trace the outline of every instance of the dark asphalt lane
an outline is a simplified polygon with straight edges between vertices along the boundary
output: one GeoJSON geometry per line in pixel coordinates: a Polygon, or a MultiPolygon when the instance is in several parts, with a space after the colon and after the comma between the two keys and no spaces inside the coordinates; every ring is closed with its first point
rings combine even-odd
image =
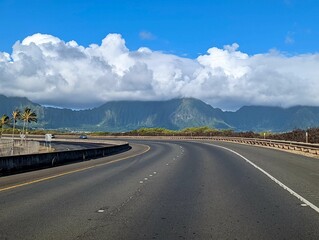
{"type": "Polygon", "coordinates": [[[227,147],[243,155],[251,161],[256,164],[264,170],[270,173],[274,177],[298,193],[317,206],[319,206],[319,159],[309,157],[281,151],[281,150],[262,147],[256,147],[249,145],[239,144],[224,142],[210,142],[216,145],[227,147]]]}
{"type": "Polygon", "coordinates": [[[56,140],[51,142],[51,147],[56,151],[63,151],[76,150],[94,148],[106,146],[111,144],[106,144],[92,143],[83,141],[81,142],[74,142],[56,141],[56,140]]]}
{"type": "MultiPolygon", "coordinates": [[[[0,239],[319,239],[319,214],[308,207],[303,207],[301,202],[238,156],[224,149],[200,143],[184,142],[154,142],[142,142],[152,147],[149,151],[141,155],[110,164],[102,165],[52,179],[0,192],[0,239]]],[[[256,148],[252,150],[239,147],[241,154],[253,159],[255,153],[260,162],[269,151],[256,148]]],[[[279,156],[288,154],[280,151],[279,156]]],[[[317,193],[319,189],[311,189],[317,193]]],[[[278,161],[282,161],[280,156],[278,161]]]]}

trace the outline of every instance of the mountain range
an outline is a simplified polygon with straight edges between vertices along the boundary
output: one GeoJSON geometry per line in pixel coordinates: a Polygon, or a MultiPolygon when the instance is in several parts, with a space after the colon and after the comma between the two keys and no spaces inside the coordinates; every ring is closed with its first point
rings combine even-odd
{"type": "Polygon", "coordinates": [[[31,101],[26,98],[16,97],[7,97],[0,94],[0,115],[5,114],[10,115],[14,109],[22,109],[27,106],[32,108],[38,114],[38,123],[32,126],[39,128],[52,129],[88,131],[96,131],[119,132],[128,131],[145,127],[158,127],[176,130],[189,127],[204,126],[220,129],[232,129],[236,131],[269,131],[278,132],[289,131],[298,128],[304,129],[319,126],[319,107],[299,106],[288,108],[257,106],[245,106],[234,112],[226,111],[211,106],[198,99],[190,98],[183,98],[164,101],[118,101],[108,102],[96,108],[81,110],[63,109],[51,107],[46,107],[31,101]]]}

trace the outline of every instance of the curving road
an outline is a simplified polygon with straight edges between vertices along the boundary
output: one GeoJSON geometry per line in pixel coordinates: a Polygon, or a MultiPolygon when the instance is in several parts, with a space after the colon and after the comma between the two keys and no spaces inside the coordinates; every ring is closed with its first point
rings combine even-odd
{"type": "Polygon", "coordinates": [[[315,207],[319,206],[319,160],[270,149],[228,143],[210,142],[209,143],[168,141],[131,141],[132,151],[96,160],[0,178],[0,239],[319,239],[319,213],[286,190],[278,182],[283,184],[315,207]]]}
{"type": "MultiPolygon", "coordinates": [[[[88,142],[83,141],[79,142],[74,142],[58,141],[56,140],[51,142],[51,147],[56,151],[63,151],[76,150],[85,149],[96,148],[106,146],[111,144],[99,143],[92,143],[88,141],[88,142]]],[[[43,145],[46,143],[41,141],[41,144],[43,145]]]]}

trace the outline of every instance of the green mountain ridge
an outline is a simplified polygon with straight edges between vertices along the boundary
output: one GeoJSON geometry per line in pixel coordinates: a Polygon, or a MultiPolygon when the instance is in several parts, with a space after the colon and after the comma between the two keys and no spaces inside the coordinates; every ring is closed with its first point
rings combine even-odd
{"type": "Polygon", "coordinates": [[[319,107],[298,106],[289,108],[272,107],[262,106],[245,106],[234,112],[223,111],[218,108],[214,108],[198,99],[190,98],[183,98],[164,101],[116,101],[108,102],[96,108],[84,110],[76,110],[47,107],[34,103],[26,98],[14,97],[7,97],[0,94],[0,115],[5,114],[10,116],[13,110],[17,108],[22,109],[27,106],[33,108],[36,112],[38,116],[38,123],[33,127],[51,129],[60,129],[84,131],[97,131],[120,132],[128,131],[140,128],[152,128],[156,127],[177,130],[189,127],[207,126],[212,128],[223,129],[232,129],[236,131],[269,131],[278,132],[289,131],[298,128],[304,129],[319,126],[319,107]]]}

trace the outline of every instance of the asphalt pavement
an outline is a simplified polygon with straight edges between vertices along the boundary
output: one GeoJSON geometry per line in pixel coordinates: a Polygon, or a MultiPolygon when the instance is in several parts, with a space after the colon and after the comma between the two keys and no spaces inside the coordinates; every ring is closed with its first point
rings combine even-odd
{"type": "Polygon", "coordinates": [[[112,144],[92,143],[88,141],[86,142],[82,140],[81,142],[72,142],[60,141],[56,140],[51,142],[51,147],[56,151],[63,151],[78,150],[85,149],[102,147],[107,146],[112,144]]]}
{"type": "Polygon", "coordinates": [[[297,198],[260,170],[262,169],[318,207],[319,177],[319,160],[274,150],[243,145],[214,142],[207,143],[174,141],[132,141],[132,150],[117,155],[70,165],[0,178],[0,239],[319,239],[319,213],[297,198]],[[248,163],[245,158],[260,167],[259,169],[248,163]]]}

